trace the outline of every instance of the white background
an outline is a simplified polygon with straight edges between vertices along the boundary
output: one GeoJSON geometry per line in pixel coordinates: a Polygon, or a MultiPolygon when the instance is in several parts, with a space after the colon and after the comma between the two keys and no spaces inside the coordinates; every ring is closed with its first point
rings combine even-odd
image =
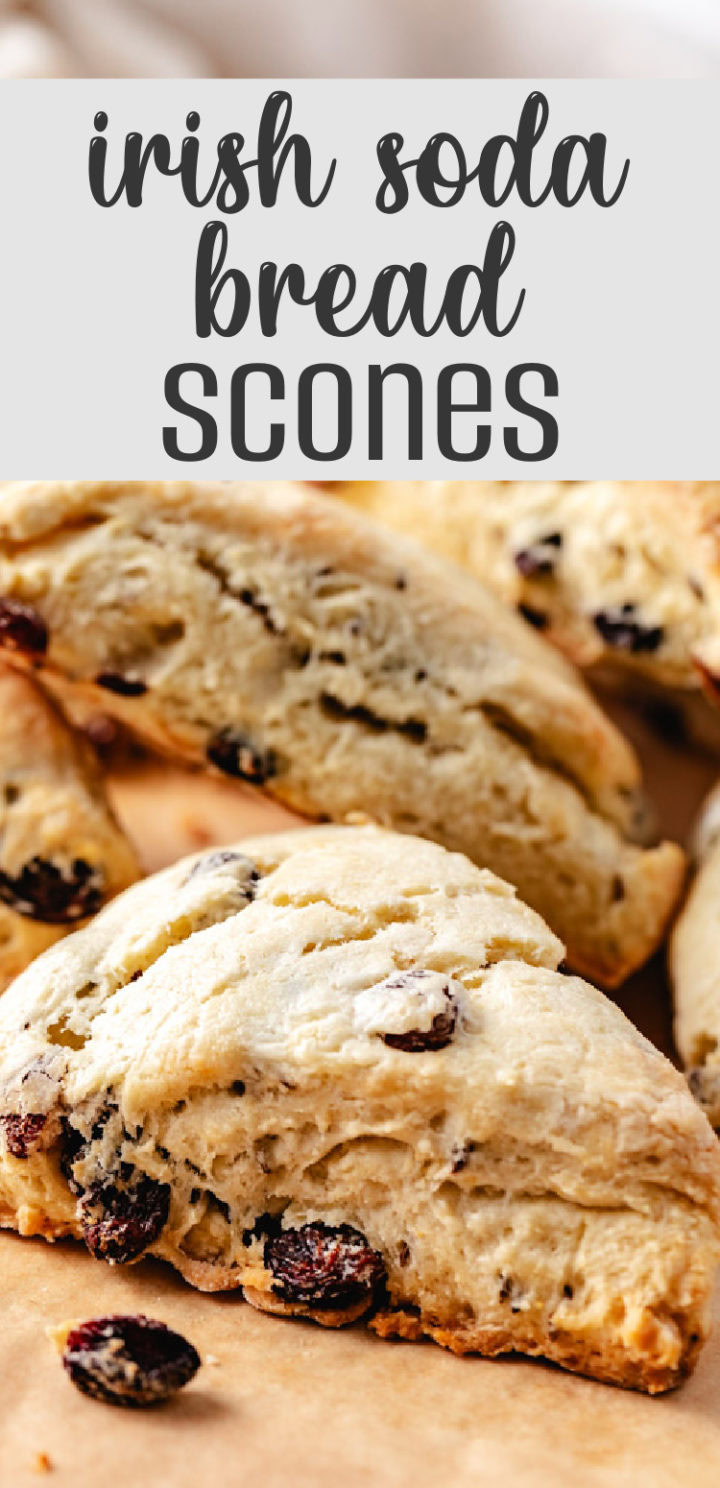
{"type": "Polygon", "coordinates": [[[610,161],[632,159],[629,180],[618,205],[604,212],[588,199],[568,212],[551,202],[532,212],[511,201],[500,213],[486,208],[472,188],[460,206],[442,212],[416,199],[400,216],[382,217],[373,206],[378,179],[374,142],[386,130],[399,129],[418,148],[438,128],[455,132],[473,162],[488,135],[514,128],[529,84],[520,82],[291,82],[294,127],[310,137],[321,169],[330,154],[340,157],[335,182],[324,207],[310,212],[298,204],[287,182],[273,211],[254,205],[229,221],[232,258],[251,276],[264,259],[301,262],[310,276],[333,262],[349,261],[367,286],[384,263],[425,258],[439,287],[455,264],[472,260],[500,215],[512,221],[519,241],[508,282],[528,290],[516,331],[499,343],[481,329],[460,343],[445,332],[422,342],[409,330],[387,342],[370,330],[343,342],[324,337],[308,310],[290,310],[276,339],[264,342],[253,322],[237,340],[198,341],[194,332],[193,293],[195,254],[201,228],[217,211],[190,209],[175,182],[151,178],[142,209],[101,209],[92,202],[85,169],[95,110],[110,114],[108,136],[118,145],[127,130],[163,130],[180,144],[187,110],[198,109],[208,152],[222,133],[237,128],[252,142],[270,82],[7,82],[0,86],[0,472],[4,478],[151,478],[171,475],[402,476],[464,475],[581,478],[714,478],[720,469],[717,351],[720,334],[717,141],[720,136],[720,99],[713,84],[670,82],[552,82],[545,85],[551,110],[547,141],[599,128],[608,134],[610,161]],[[383,468],[367,461],[363,390],[367,363],[412,360],[422,367],[429,391],[444,363],[468,360],[487,364],[499,393],[506,368],[524,360],[548,362],[559,374],[560,445],[551,463],[518,466],[508,459],[497,436],[481,466],[446,464],[438,454],[428,416],[425,461],[409,465],[402,419],[396,420],[383,468]],[[285,451],[276,466],[241,466],[229,443],[229,379],[234,366],[256,359],[281,364],[290,389],[308,361],[344,361],[356,380],[355,444],[343,465],[318,467],[298,454],[291,395],[285,451]],[[207,464],[177,465],[163,453],[164,375],[173,362],[210,361],[220,380],[218,452],[207,464]]]}

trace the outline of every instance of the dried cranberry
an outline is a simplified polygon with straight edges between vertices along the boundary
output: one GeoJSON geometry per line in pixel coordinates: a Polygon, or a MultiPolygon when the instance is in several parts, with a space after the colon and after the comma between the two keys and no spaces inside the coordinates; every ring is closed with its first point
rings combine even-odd
{"type": "Polygon", "coordinates": [[[382,1256],[370,1247],[364,1235],[349,1225],[329,1226],[322,1222],[313,1222],[297,1228],[283,1230],[266,1241],[264,1249],[264,1262],[274,1277],[273,1292],[286,1302],[304,1304],[317,1308],[345,1308],[369,1298],[385,1277],[385,1267],[382,1256]]]}
{"type": "Polygon", "coordinates": [[[129,697],[136,697],[141,696],[147,692],[147,684],[139,678],[134,678],[110,671],[104,671],[97,675],[95,679],[97,685],[120,696],[129,697]]]}
{"type": "Polygon", "coordinates": [[[38,1143],[47,1120],[46,1115],[36,1114],[23,1115],[12,1114],[0,1116],[0,1123],[4,1130],[8,1151],[17,1159],[27,1159],[29,1154],[38,1143]]]}
{"type": "Polygon", "coordinates": [[[88,917],[97,911],[102,901],[104,877],[100,869],[91,867],[84,859],[75,859],[69,868],[61,867],[37,855],[24,865],[17,877],[0,870],[0,900],[25,917],[51,924],[62,924],[88,917]]]}
{"type": "Polygon", "coordinates": [[[184,1386],[193,1378],[202,1363],[197,1351],[183,1336],[171,1330],[164,1324],[141,1315],[127,1316],[116,1315],[92,1319],[70,1330],[63,1351],[63,1364],[74,1384],[85,1394],[108,1403],[131,1407],[142,1407],[159,1403],[184,1386]]]}
{"type": "Polygon", "coordinates": [[[562,545],[562,534],[558,532],[553,532],[541,538],[526,548],[518,551],[514,554],[514,563],[519,573],[524,577],[545,577],[553,573],[557,559],[558,551],[562,545]]]}
{"type": "Polygon", "coordinates": [[[14,650],[31,654],[45,654],[48,646],[48,629],[43,617],[32,606],[11,598],[1,598],[0,603],[0,644],[14,650]]]}
{"type": "Polygon", "coordinates": [[[96,1184],[81,1197],[80,1207],[83,1238],[88,1249],[95,1258],[111,1262],[126,1263],[138,1257],[158,1238],[168,1218],[170,1201],[170,1187],[143,1174],[134,1176],[122,1188],[112,1181],[105,1184],[96,1184]]]}
{"type": "Polygon", "coordinates": [[[262,784],[277,773],[277,761],[273,750],[262,750],[255,746],[245,734],[232,728],[226,728],[217,733],[209,742],[207,748],[207,758],[224,773],[256,784],[262,784]]]}
{"type": "Polygon", "coordinates": [[[593,616],[593,622],[602,639],[611,647],[634,654],[642,652],[655,652],[664,640],[664,627],[644,625],[636,617],[636,605],[627,602],[622,607],[599,612],[593,616]]]}

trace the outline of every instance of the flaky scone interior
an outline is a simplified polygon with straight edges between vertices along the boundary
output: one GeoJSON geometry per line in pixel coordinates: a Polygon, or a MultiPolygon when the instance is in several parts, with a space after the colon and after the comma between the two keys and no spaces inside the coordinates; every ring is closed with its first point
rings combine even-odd
{"type": "Polygon", "coordinates": [[[320,827],[261,837],[186,860],[129,891],[19,978],[0,1004],[1,1222],[27,1235],[76,1236],[101,1260],[124,1264],[148,1254],[164,1258],[203,1291],[241,1288],[253,1305],[334,1326],[364,1316],[381,1335],[428,1336],[459,1352],[538,1354],[601,1379],[655,1391],[668,1389],[690,1371],[706,1334],[713,1277],[719,1253],[720,1147],[680,1075],[598,990],[558,972],[562,944],[502,880],[434,844],[370,827],[320,827]]]}

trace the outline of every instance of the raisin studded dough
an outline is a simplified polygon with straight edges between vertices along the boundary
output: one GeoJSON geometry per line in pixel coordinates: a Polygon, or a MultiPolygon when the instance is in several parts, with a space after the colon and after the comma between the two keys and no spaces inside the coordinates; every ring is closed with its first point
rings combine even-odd
{"type": "Polygon", "coordinates": [[[616,985],[656,948],[678,894],[684,866],[680,848],[667,843],[649,850],[636,844],[647,828],[635,757],[560,656],[470,578],[343,507],[337,500],[294,487],[138,483],[6,484],[0,511],[0,637],[14,633],[13,609],[21,602],[34,612],[39,636],[32,657],[47,684],[100,702],[157,747],[252,781],[307,816],[352,821],[358,814],[461,850],[513,882],[565,941],[573,966],[606,985],[616,985]]]}
{"type": "Polygon", "coordinates": [[[715,788],[704,805],[696,831],[696,844],[699,860],[696,874],[685,904],[677,920],[670,942],[669,958],[674,1000],[674,1024],[675,1040],[686,1070],[691,1089],[715,1127],[720,1130],[720,788],[715,788]]]}
{"type": "Polygon", "coordinates": [[[74,735],[57,710],[28,676],[2,665],[0,669],[0,991],[33,959],[138,877],[138,866],[132,849],[111,812],[90,746],[74,735]]]}
{"type": "Polygon", "coordinates": [[[555,971],[564,949],[540,919],[496,876],[431,843],[369,826],[308,828],[246,840],[235,848],[195,855],[130,890],[17,979],[0,1006],[0,1220],[26,1235],[81,1236],[94,1256],[122,1264],[147,1252],[171,1262],[193,1286],[209,1291],[242,1287],[253,1305],[334,1326],[365,1315],[380,1335],[430,1336],[457,1352],[522,1350],[604,1379],[655,1391],[672,1387],[691,1367],[703,1340],[719,1243],[720,1147],[682,1078],[599,991],[555,971]]]}
{"type": "Polygon", "coordinates": [[[346,500],[467,567],[522,613],[578,664],[643,677],[663,688],[720,693],[720,483],[626,482],[556,483],[538,482],[440,482],[354,483],[337,487],[346,500]]]}

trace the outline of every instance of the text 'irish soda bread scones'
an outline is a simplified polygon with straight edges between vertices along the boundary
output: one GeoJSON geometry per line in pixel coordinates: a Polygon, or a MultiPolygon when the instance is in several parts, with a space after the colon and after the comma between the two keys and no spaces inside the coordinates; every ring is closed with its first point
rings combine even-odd
{"type": "Polygon", "coordinates": [[[609,663],[671,688],[720,690],[720,483],[641,482],[548,483],[534,482],[436,482],[356,483],[337,488],[347,500],[468,567],[581,665],[609,663]]]}
{"type": "Polygon", "coordinates": [[[720,1146],[681,1077],[598,991],[555,970],[564,948],[510,886],[437,845],[370,827],[321,827],[245,840],[238,847],[192,857],[130,890],[20,977],[0,1003],[0,1218],[23,1233],[82,1237],[94,1256],[122,1264],[149,1252],[172,1263],[191,1284],[208,1291],[241,1287],[255,1306],[336,1325],[367,1314],[378,1333],[430,1337],[459,1352],[522,1350],[605,1379],[656,1391],[672,1387],[691,1367],[706,1333],[708,1305],[719,1245],[720,1146]]]}
{"type": "Polygon", "coordinates": [[[139,876],[134,852],[111,812],[90,746],[74,735],[55,707],[28,676],[2,665],[0,669],[0,990],[34,958],[139,876]]]}
{"type": "Polygon", "coordinates": [[[646,827],[635,756],[560,657],[481,586],[417,546],[346,510],[340,502],[299,487],[183,484],[55,484],[6,485],[0,506],[0,618],[20,602],[36,614],[38,635],[26,654],[50,685],[95,697],[158,747],[251,781],[305,814],[343,821],[360,812],[388,826],[430,837],[509,878],[563,938],[573,965],[606,984],[617,984],[655,948],[676,898],[684,866],[680,849],[668,843],[650,850],[636,844],[646,827]]]}
{"type": "Polygon", "coordinates": [[[676,1044],[686,1069],[691,1089],[714,1126],[720,1129],[720,790],[715,788],[705,803],[697,828],[698,869],[686,902],[676,923],[670,943],[669,959],[674,1002],[674,1028],[676,1044]]]}

